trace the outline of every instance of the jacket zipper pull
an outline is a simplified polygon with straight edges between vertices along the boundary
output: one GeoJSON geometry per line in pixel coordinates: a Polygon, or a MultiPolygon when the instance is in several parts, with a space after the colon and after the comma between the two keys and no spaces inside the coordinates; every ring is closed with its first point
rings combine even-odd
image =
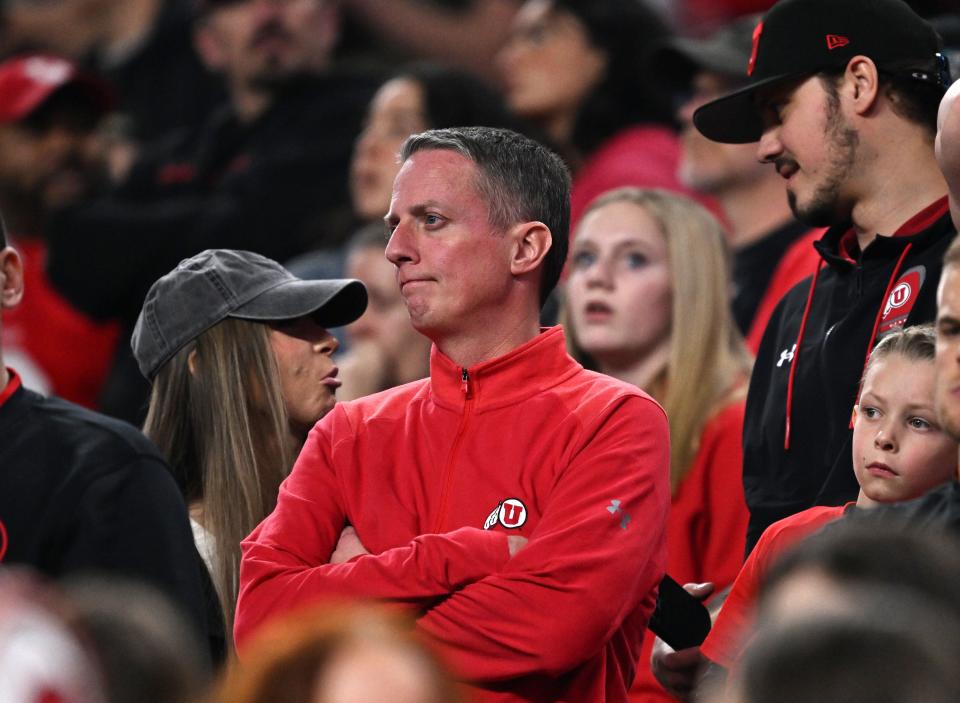
{"type": "Polygon", "coordinates": [[[465,396],[469,394],[469,376],[467,368],[463,367],[461,370],[462,391],[465,396]]]}

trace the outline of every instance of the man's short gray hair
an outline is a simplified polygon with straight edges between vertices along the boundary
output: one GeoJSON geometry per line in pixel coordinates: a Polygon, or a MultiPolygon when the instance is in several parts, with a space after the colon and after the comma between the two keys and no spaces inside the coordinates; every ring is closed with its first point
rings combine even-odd
{"type": "Polygon", "coordinates": [[[540,221],[548,227],[552,236],[552,245],[543,262],[540,295],[542,305],[558,282],[564,266],[568,249],[570,210],[570,174],[560,157],[538,142],[510,130],[484,127],[465,127],[432,130],[410,136],[401,147],[400,157],[401,163],[420,150],[449,150],[460,154],[476,164],[479,172],[477,190],[487,204],[491,225],[503,231],[516,224],[531,221],[540,221]]]}

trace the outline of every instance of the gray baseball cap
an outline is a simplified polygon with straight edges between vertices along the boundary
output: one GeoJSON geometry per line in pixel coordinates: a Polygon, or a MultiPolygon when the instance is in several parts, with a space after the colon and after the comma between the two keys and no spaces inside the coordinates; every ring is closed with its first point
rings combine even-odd
{"type": "Polygon", "coordinates": [[[144,377],[152,380],[161,367],[185,345],[214,325],[228,317],[259,321],[286,320],[310,315],[327,328],[348,324],[362,316],[367,304],[367,292],[361,281],[350,279],[322,280],[302,280],[276,262],[253,252],[214,248],[184,260],[172,271],[159,279],[149,289],[132,335],[131,344],[134,356],[144,377]]]}
{"type": "Polygon", "coordinates": [[[752,46],[752,35],[760,15],[750,15],[733,21],[719,29],[707,38],[674,37],[659,45],[652,53],[651,60],[653,69],[671,83],[675,85],[684,85],[689,83],[697,72],[704,71],[721,74],[742,83],[747,83],[747,68],[752,46]]]}

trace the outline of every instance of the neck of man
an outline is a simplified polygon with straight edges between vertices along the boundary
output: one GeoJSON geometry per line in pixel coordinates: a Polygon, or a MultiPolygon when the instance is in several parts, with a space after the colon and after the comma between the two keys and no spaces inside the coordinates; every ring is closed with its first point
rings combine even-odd
{"type": "Polygon", "coordinates": [[[515,315],[509,320],[494,320],[487,316],[471,314],[471,329],[437,336],[433,340],[441,352],[460,367],[467,368],[501,356],[534,339],[540,333],[539,320],[539,309],[534,307],[534,314],[515,315]]]}
{"type": "Polygon", "coordinates": [[[110,63],[122,61],[143,43],[153,28],[157,16],[162,6],[162,0],[123,0],[123,2],[116,2],[111,5],[111,11],[107,19],[103,50],[104,55],[110,63]]]}
{"type": "Polygon", "coordinates": [[[631,384],[644,390],[648,393],[656,396],[662,390],[653,387],[668,365],[670,353],[670,340],[664,340],[654,347],[638,357],[634,351],[621,357],[611,355],[596,359],[601,372],[607,375],[631,384]]]}
{"type": "Polygon", "coordinates": [[[891,235],[918,212],[947,194],[947,184],[936,163],[931,138],[918,128],[910,131],[902,138],[890,140],[866,156],[857,169],[862,182],[858,193],[854,194],[851,218],[861,251],[865,250],[878,234],[891,235]]]}
{"type": "Polygon", "coordinates": [[[753,181],[736,183],[716,194],[731,227],[727,238],[732,249],[741,249],[764,238],[780,227],[793,220],[782,179],[772,171],[772,177],[765,176],[753,181]]]}
{"type": "Polygon", "coordinates": [[[273,102],[273,96],[272,92],[262,87],[251,85],[249,81],[232,80],[230,84],[231,102],[238,119],[242,124],[248,124],[253,122],[269,109],[273,102]]]}
{"type": "MultiPolygon", "coordinates": [[[[7,386],[11,379],[8,371],[5,365],[3,356],[2,347],[0,347],[0,392],[6,389],[7,386]]],[[[2,332],[2,325],[0,325],[0,332],[2,332]]]]}

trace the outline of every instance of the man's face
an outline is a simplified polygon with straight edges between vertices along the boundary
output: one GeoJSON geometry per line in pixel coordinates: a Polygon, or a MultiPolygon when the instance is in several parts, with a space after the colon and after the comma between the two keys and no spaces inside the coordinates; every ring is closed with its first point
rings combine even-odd
{"type": "Polygon", "coordinates": [[[936,323],[936,384],[935,388],[936,412],[943,429],[955,439],[960,440],[960,266],[952,264],[944,267],[937,294],[938,304],[936,323]]]}
{"type": "Polygon", "coordinates": [[[86,195],[99,183],[104,171],[100,146],[94,130],[97,119],[91,113],[85,116],[68,109],[46,113],[41,120],[31,119],[18,123],[0,124],[0,194],[1,204],[11,203],[11,210],[28,211],[36,217],[54,208],[73,203],[86,195]]]}
{"type": "Polygon", "coordinates": [[[725,144],[712,141],[703,136],[693,125],[692,116],[697,108],[735,89],[736,85],[721,74],[703,71],[695,75],[691,83],[691,96],[678,107],[677,118],[681,125],[681,142],[682,148],[678,177],[684,185],[698,191],[720,196],[730,189],[768,177],[768,167],[756,161],[756,146],[749,144],[725,144]]]}
{"type": "Polygon", "coordinates": [[[828,226],[846,218],[852,206],[846,194],[848,180],[856,166],[859,137],[844,116],[838,99],[830,94],[816,75],[800,81],[779,85],[758,96],[764,118],[764,131],[757,149],[757,158],[762,162],[773,163],[779,175],[785,179],[790,207],[797,218],[813,226],[828,226]]]}
{"type": "Polygon", "coordinates": [[[267,87],[282,83],[301,74],[319,73],[326,67],[337,33],[337,14],[332,2],[325,0],[238,0],[219,4],[210,10],[200,29],[203,54],[212,68],[224,72],[231,82],[267,87]]]}
{"type": "Polygon", "coordinates": [[[390,209],[385,221],[391,232],[385,255],[395,265],[398,284],[415,328],[432,339],[465,331],[472,326],[483,326],[496,318],[512,282],[510,267],[510,240],[490,223],[488,206],[477,190],[478,169],[472,161],[455,152],[447,150],[425,150],[413,154],[403,165],[395,181],[390,209]]]}

